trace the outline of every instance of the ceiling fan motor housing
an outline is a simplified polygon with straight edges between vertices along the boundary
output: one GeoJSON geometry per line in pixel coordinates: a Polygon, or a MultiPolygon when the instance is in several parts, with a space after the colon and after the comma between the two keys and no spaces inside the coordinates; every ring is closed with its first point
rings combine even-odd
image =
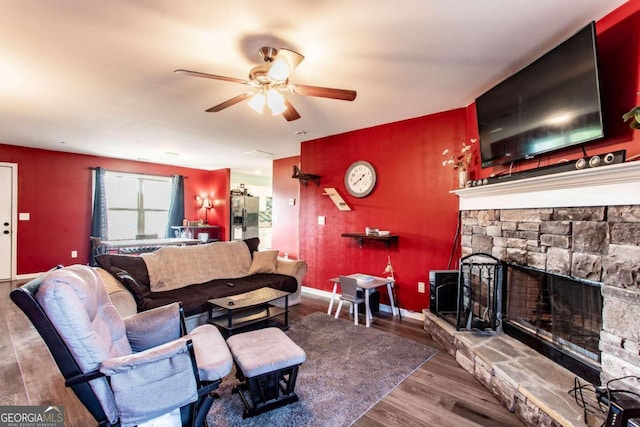
{"type": "Polygon", "coordinates": [[[265,62],[272,62],[278,52],[278,49],[271,47],[270,47],[265,46],[260,48],[259,52],[261,57],[262,57],[265,62]]]}
{"type": "Polygon", "coordinates": [[[271,80],[268,76],[269,68],[270,70],[270,65],[266,64],[262,64],[252,68],[249,73],[249,79],[253,81],[254,80],[262,84],[266,84],[271,82],[271,80]]]}

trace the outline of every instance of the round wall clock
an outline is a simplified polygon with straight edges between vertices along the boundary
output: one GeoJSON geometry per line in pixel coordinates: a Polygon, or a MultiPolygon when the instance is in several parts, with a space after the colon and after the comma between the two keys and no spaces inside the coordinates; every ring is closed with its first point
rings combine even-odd
{"type": "Polygon", "coordinates": [[[354,197],[364,197],[370,194],[375,187],[377,178],[375,169],[373,167],[368,161],[356,161],[349,166],[346,171],[344,180],[347,191],[354,197]]]}

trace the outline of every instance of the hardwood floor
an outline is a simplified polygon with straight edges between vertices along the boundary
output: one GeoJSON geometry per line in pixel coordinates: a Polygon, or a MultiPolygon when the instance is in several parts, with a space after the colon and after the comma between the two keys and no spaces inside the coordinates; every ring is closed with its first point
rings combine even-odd
{"type": "MultiPolygon", "coordinates": [[[[523,426],[516,416],[500,405],[490,392],[457,364],[445,351],[440,351],[353,424],[357,427],[403,426],[523,426]]],[[[0,323],[0,383],[2,387],[0,405],[63,405],[65,410],[66,427],[83,427],[97,425],[89,414],[70,390],[64,387],[62,378],[44,343],[27,318],[9,299],[9,290],[18,285],[14,282],[0,282],[0,312],[4,317],[0,323]]],[[[439,345],[428,337],[421,322],[405,318],[401,321],[382,312],[373,322],[372,327],[395,334],[440,349],[439,345]]],[[[302,303],[291,308],[290,321],[317,311],[326,311],[328,303],[326,299],[304,294],[302,303]]]]}

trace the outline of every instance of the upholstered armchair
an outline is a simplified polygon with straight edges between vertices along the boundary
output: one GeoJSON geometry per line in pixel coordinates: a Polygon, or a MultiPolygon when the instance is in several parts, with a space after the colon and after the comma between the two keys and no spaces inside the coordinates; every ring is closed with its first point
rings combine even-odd
{"type": "Polygon", "coordinates": [[[215,397],[214,391],[232,368],[232,358],[225,341],[216,328],[210,325],[202,325],[185,336],[184,322],[178,302],[122,319],[111,302],[101,278],[92,267],[79,265],[53,270],[11,292],[11,298],[27,315],[45,341],[65,380],[101,426],[133,426],[168,414],[185,425],[202,425],[215,397]]]}

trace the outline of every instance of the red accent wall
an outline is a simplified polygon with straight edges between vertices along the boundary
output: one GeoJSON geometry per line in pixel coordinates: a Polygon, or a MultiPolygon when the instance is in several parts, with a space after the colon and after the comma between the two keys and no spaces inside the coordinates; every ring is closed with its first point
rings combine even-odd
{"type": "Polygon", "coordinates": [[[58,264],[88,263],[90,251],[89,238],[91,227],[92,203],[92,167],[100,166],[107,169],[125,172],[167,175],[181,174],[185,176],[185,212],[188,219],[197,220],[198,214],[195,197],[206,192],[222,196],[226,204],[210,211],[210,221],[212,211],[221,226],[229,222],[228,204],[229,184],[229,169],[208,171],[155,164],[5,145],[0,144],[0,162],[18,163],[18,212],[30,213],[30,221],[19,221],[17,225],[17,274],[27,274],[45,271],[58,264]],[[70,258],[73,250],[78,250],[78,258],[70,258]]]}
{"type": "MultiPolygon", "coordinates": [[[[338,275],[358,272],[382,276],[389,255],[396,274],[400,302],[403,308],[418,311],[428,306],[428,293],[417,293],[417,281],[428,282],[428,270],[447,268],[456,232],[458,198],[448,192],[457,185],[457,177],[453,170],[442,166],[442,150],[460,147],[466,139],[465,108],[379,126],[306,142],[301,145],[301,168],[306,172],[321,176],[320,188],[312,184],[300,188],[300,258],[310,264],[304,285],[328,291],[333,288],[327,280],[338,275]],[[354,198],[347,193],[344,184],[344,174],[350,164],[358,160],[366,160],[375,167],[378,178],[377,186],[367,198],[354,198]],[[354,239],[340,237],[343,232],[365,232],[365,227],[376,227],[399,235],[399,243],[387,250],[383,244],[367,244],[361,249],[354,239]],[[325,187],[335,187],[352,211],[339,211],[329,197],[323,194],[325,187]],[[326,225],[318,225],[318,216],[326,216],[326,225]]],[[[460,257],[456,252],[453,259],[460,257]]]]}
{"type": "Polygon", "coordinates": [[[289,258],[294,259],[299,259],[299,242],[298,231],[299,233],[300,191],[301,185],[299,180],[292,178],[294,165],[299,166],[300,160],[300,156],[295,156],[276,160],[273,163],[272,214],[272,247],[279,250],[281,255],[287,253],[289,258]],[[289,199],[294,199],[294,205],[289,205],[289,199]]]}

